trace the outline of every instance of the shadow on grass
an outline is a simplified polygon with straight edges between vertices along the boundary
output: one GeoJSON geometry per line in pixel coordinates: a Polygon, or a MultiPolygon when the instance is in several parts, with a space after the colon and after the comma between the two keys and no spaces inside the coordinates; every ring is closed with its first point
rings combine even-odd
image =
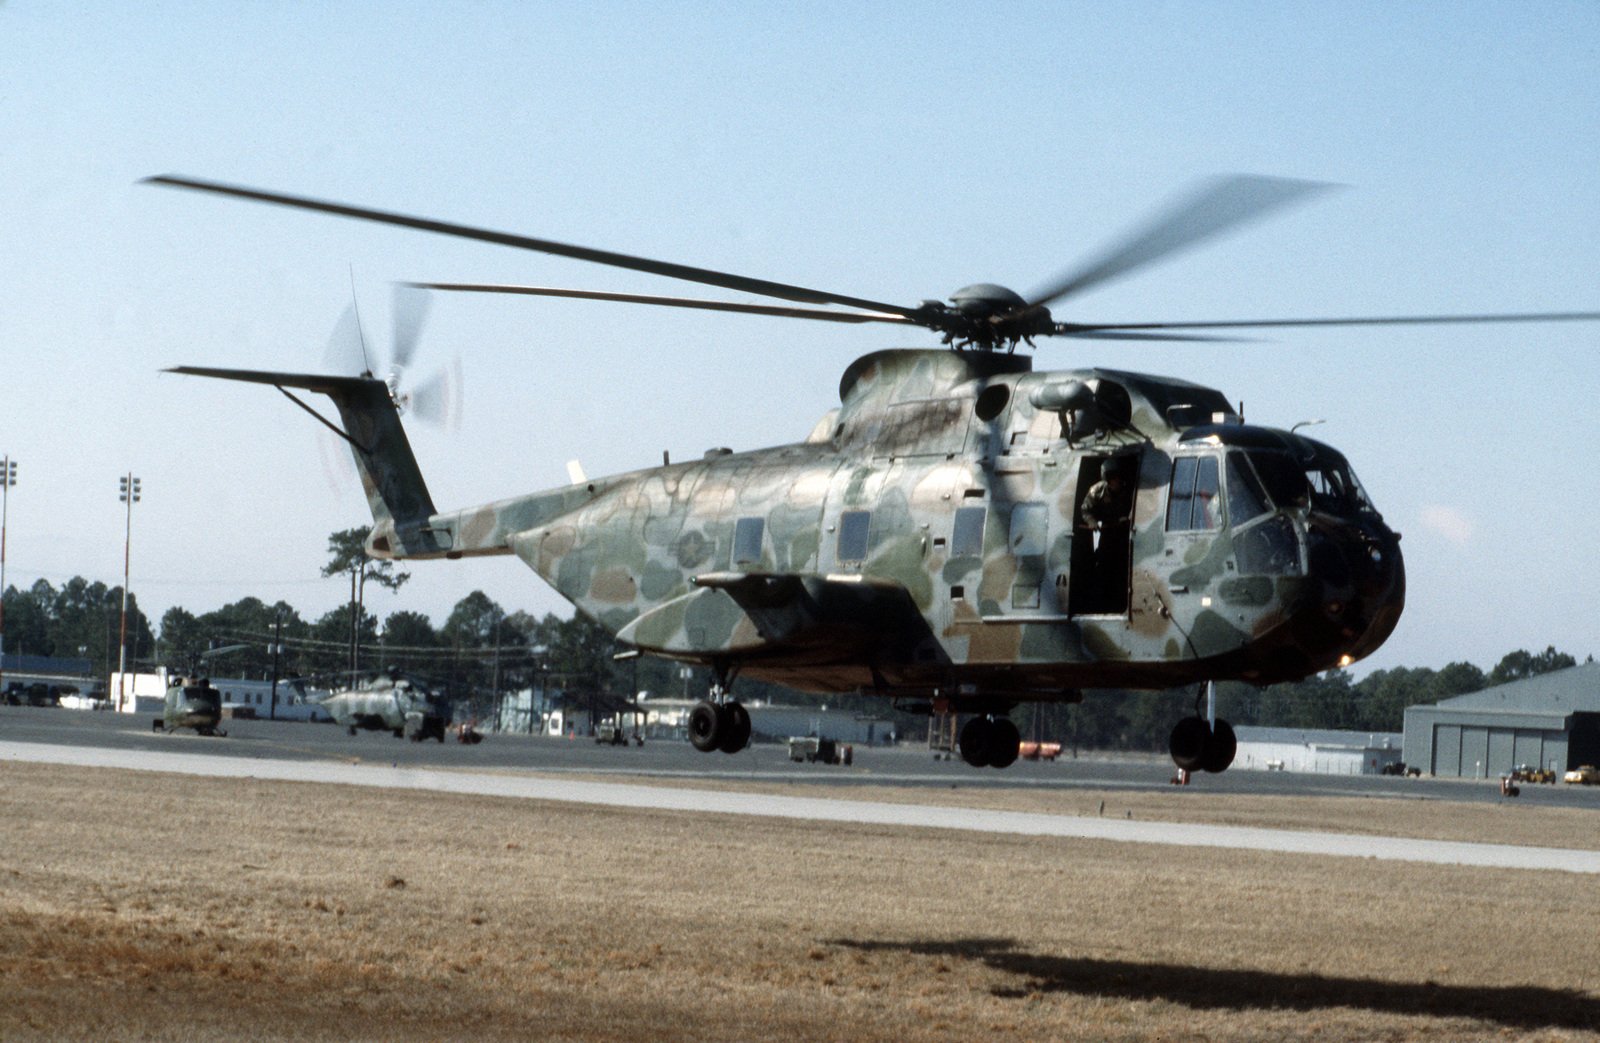
{"type": "Polygon", "coordinates": [[[1163,1000],[1198,1009],[1246,1011],[1271,1010],[1315,1011],[1347,1007],[1385,1014],[1473,1019],[1517,1029],[1559,1028],[1591,1031],[1600,1021],[1600,1000],[1575,991],[1533,986],[1473,987],[1263,971],[1043,955],[1027,952],[1010,939],[981,938],[950,941],[877,941],[833,940],[826,943],[863,952],[901,952],[979,962],[996,970],[1024,978],[1024,984],[990,990],[1000,998],[1022,998],[1034,993],[1070,993],[1082,996],[1146,1001],[1163,1000]]]}

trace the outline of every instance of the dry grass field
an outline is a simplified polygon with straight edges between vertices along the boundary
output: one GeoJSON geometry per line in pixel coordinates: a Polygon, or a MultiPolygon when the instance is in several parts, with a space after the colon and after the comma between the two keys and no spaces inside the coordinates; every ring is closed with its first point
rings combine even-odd
{"type": "MultiPolygon", "coordinates": [[[[1588,877],[1252,853],[611,810],[524,801],[13,764],[0,769],[0,1039],[749,1040],[1561,1040],[1600,1039],[1600,881],[1588,877]]],[[[1261,812],[1276,824],[1312,828],[1318,806],[1374,829],[1397,802],[1306,801],[1261,812]]],[[[1503,808],[1435,804],[1433,830],[1462,839],[1504,839],[1503,808]]],[[[1529,843],[1592,847],[1594,814],[1550,812],[1517,828],[1529,843]]],[[[1207,818],[1217,811],[1200,793],[1147,798],[1141,816],[1207,818]]],[[[1051,798],[1021,793],[983,797],[1048,811],[1051,798]]]]}

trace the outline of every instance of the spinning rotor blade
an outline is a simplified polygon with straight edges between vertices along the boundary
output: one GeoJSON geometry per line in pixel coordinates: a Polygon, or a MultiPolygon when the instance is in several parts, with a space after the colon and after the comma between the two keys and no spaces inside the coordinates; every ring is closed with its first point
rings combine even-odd
{"type": "Polygon", "coordinates": [[[1524,313],[1301,319],[1145,323],[1094,325],[1071,323],[1059,323],[1055,333],[1069,337],[1123,339],[1120,331],[1145,331],[1319,327],[1379,326],[1600,321],[1600,312],[1551,312],[1547,313],[1524,313]]]}
{"type": "Polygon", "coordinates": [[[1097,284],[1117,278],[1253,220],[1286,205],[1336,186],[1327,183],[1257,176],[1238,175],[1202,182],[1203,187],[1157,216],[1152,221],[1086,264],[1062,274],[1054,281],[1028,298],[1029,307],[1046,304],[1080,293],[1097,284]]]}
{"type": "Polygon", "coordinates": [[[749,293],[812,304],[834,304],[899,315],[917,321],[917,309],[727,273],[563,243],[395,213],[171,175],[146,178],[147,183],[194,190],[393,225],[566,257],[749,293]]]}
{"type": "Polygon", "coordinates": [[[393,299],[393,332],[392,367],[396,370],[402,370],[408,366],[415,354],[431,302],[430,296],[413,284],[403,283],[395,285],[393,299]]]}
{"type": "Polygon", "coordinates": [[[368,372],[370,368],[355,306],[351,303],[343,310],[333,329],[323,356],[324,366],[341,375],[356,375],[368,372]]]}
{"type": "Polygon", "coordinates": [[[409,285],[424,289],[486,293],[514,294],[649,304],[684,308],[820,320],[842,323],[878,322],[921,325],[904,315],[867,312],[847,312],[716,301],[700,299],[519,285],[450,283],[414,283],[409,285]]]}
{"type": "Polygon", "coordinates": [[[408,396],[409,412],[418,419],[454,430],[459,426],[462,401],[462,379],[460,363],[458,358],[450,368],[441,370],[414,388],[408,396]]]}

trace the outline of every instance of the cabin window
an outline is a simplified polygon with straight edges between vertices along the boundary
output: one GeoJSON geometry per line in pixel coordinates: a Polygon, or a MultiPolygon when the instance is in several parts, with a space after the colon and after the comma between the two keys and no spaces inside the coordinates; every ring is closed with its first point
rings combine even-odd
{"type": "Polygon", "coordinates": [[[1015,506],[1011,513],[1010,546],[1012,555],[1020,557],[1042,556],[1046,549],[1048,515],[1046,505],[1042,503],[1023,503],[1015,506]]]}
{"type": "Polygon", "coordinates": [[[870,524],[870,511],[844,511],[840,517],[837,556],[839,561],[863,561],[867,555],[870,524]]]}
{"type": "Polygon", "coordinates": [[[951,557],[977,557],[982,555],[985,523],[987,511],[984,507],[965,507],[956,509],[951,544],[951,557]]]}
{"type": "Polygon", "coordinates": [[[1185,531],[1203,531],[1219,528],[1221,523],[1218,496],[1220,484],[1217,458],[1212,456],[1199,457],[1180,457],[1175,460],[1168,504],[1167,526],[1168,532],[1185,531]]]}
{"type": "Polygon", "coordinates": [[[1266,495],[1247,460],[1239,452],[1230,452],[1226,458],[1227,500],[1230,524],[1236,528],[1268,511],[1266,495]]]}
{"type": "Polygon", "coordinates": [[[758,564],[761,559],[762,540],[764,524],[762,518],[752,517],[738,519],[735,527],[733,557],[733,565],[758,564]]]}

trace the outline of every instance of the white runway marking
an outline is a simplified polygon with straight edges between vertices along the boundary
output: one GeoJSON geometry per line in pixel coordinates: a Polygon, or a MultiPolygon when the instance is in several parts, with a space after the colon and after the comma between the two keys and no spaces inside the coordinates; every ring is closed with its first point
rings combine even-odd
{"type": "Polygon", "coordinates": [[[248,778],[408,789],[707,814],[744,815],[814,821],[901,826],[1168,845],[1268,851],[1458,865],[1600,874],[1600,852],[1244,827],[1137,821],[949,807],[713,791],[700,789],[466,773],[320,761],[255,760],[216,755],[129,751],[0,741],[0,762],[27,761],[86,767],[115,768],[218,777],[248,778]]]}

